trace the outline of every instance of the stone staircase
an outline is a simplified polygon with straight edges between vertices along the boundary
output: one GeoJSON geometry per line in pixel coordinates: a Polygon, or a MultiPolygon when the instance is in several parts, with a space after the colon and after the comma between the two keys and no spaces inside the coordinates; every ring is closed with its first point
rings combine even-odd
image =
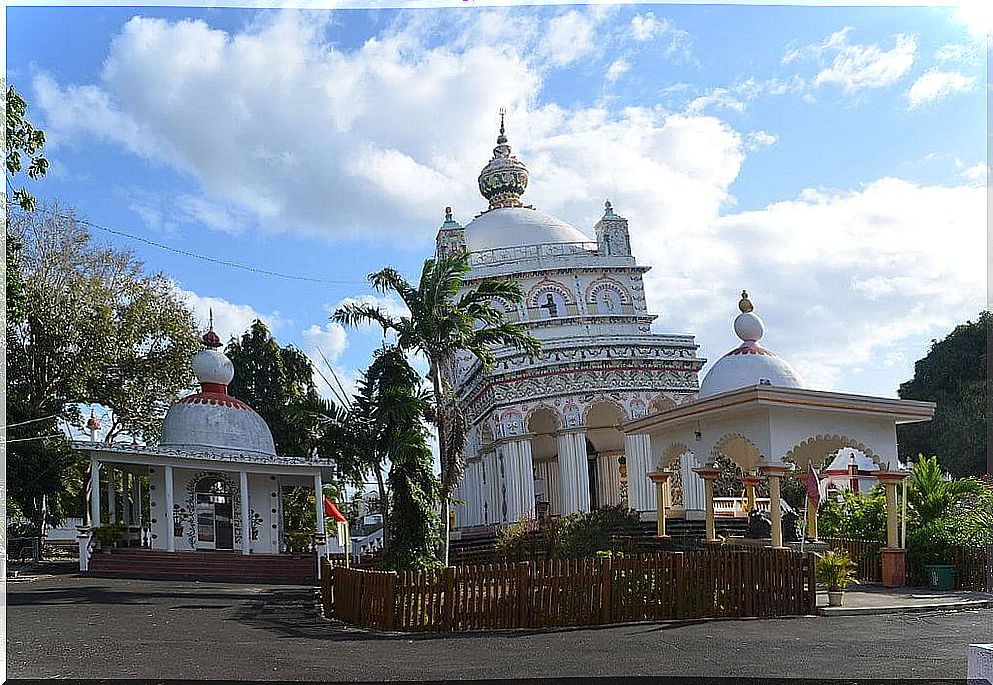
{"type": "Polygon", "coordinates": [[[173,579],[230,582],[249,582],[310,585],[316,582],[316,563],[312,555],[302,555],[298,560],[289,555],[271,555],[263,554],[243,555],[239,552],[223,551],[168,552],[157,550],[124,548],[115,550],[111,553],[94,552],[90,559],[88,575],[106,577],[173,579]]]}

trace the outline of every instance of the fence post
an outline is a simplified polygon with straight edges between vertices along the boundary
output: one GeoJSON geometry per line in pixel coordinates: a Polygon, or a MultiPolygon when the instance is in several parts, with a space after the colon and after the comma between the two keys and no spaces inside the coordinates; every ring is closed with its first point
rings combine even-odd
{"type": "Polygon", "coordinates": [[[388,576],[387,589],[385,600],[386,604],[384,614],[385,623],[384,630],[393,630],[395,625],[396,607],[396,587],[398,579],[398,574],[394,571],[390,571],[388,576]]]}
{"type": "Polygon", "coordinates": [[[455,617],[456,605],[454,596],[455,590],[455,567],[448,566],[443,569],[443,605],[442,626],[444,630],[449,631],[453,630],[455,617]]]}
{"type": "Polygon", "coordinates": [[[675,605],[675,619],[681,619],[685,618],[685,608],[687,589],[685,580],[684,555],[681,551],[673,554],[674,583],[675,605]]]}
{"type": "Polygon", "coordinates": [[[985,585],[986,583],[985,592],[993,592],[993,544],[991,544],[986,546],[985,573],[985,585]]]}
{"type": "Polygon", "coordinates": [[[602,560],[601,573],[601,611],[600,622],[604,624],[610,623],[612,619],[612,560],[609,556],[602,560]]]}
{"type": "Polygon", "coordinates": [[[524,562],[518,563],[518,604],[517,627],[529,627],[530,607],[530,576],[532,567],[532,563],[524,562]]]}

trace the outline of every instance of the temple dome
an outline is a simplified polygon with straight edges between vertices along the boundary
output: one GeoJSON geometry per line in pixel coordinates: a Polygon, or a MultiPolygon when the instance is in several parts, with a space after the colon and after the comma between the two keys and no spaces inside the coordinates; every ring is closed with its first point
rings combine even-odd
{"type": "Polygon", "coordinates": [[[195,356],[193,362],[194,371],[201,385],[201,392],[180,399],[170,407],[164,420],[160,447],[198,452],[252,454],[275,457],[275,449],[271,431],[261,416],[247,404],[227,394],[227,386],[234,377],[233,363],[220,350],[220,340],[212,330],[202,337],[206,348],[195,356]]]}
{"type": "Polygon", "coordinates": [[[468,251],[473,252],[495,248],[560,243],[592,242],[591,238],[575,227],[567,223],[538,210],[525,207],[508,207],[488,210],[465,226],[465,238],[468,251]]]}
{"type": "Polygon", "coordinates": [[[512,154],[505,129],[504,118],[505,111],[501,110],[500,130],[493,156],[480,173],[478,181],[480,191],[489,204],[489,208],[465,227],[466,248],[471,252],[507,247],[529,246],[556,243],[591,242],[590,237],[571,225],[533,208],[522,204],[521,198],[528,185],[528,172],[525,164],[512,154]]]}
{"type": "Polygon", "coordinates": [[[734,322],[734,330],[743,341],[740,346],[721,357],[709,371],[701,383],[698,398],[703,399],[742,388],[760,385],[768,385],[776,387],[797,388],[803,387],[803,381],[798,372],[787,362],[773,352],[761,346],[758,342],[764,334],[764,322],[752,311],[753,305],[744,291],[739,306],[741,312],[734,322]]]}

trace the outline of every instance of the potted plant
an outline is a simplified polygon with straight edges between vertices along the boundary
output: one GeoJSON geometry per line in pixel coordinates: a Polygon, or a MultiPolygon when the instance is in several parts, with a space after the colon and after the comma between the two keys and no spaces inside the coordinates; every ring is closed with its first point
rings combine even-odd
{"type": "Polygon", "coordinates": [[[309,531],[290,531],[285,534],[285,540],[288,550],[292,555],[294,559],[300,559],[302,553],[309,551],[309,546],[311,534],[309,531]]]}
{"type": "Polygon", "coordinates": [[[829,606],[842,606],[845,589],[852,583],[857,583],[855,575],[857,567],[845,552],[835,550],[831,550],[820,555],[816,564],[816,575],[818,581],[826,586],[828,593],[829,606]]]}
{"type": "Polygon", "coordinates": [[[110,524],[106,523],[98,527],[93,529],[93,535],[100,544],[100,551],[106,553],[110,553],[112,547],[118,542],[124,539],[124,527],[122,522],[117,522],[110,524]]]}

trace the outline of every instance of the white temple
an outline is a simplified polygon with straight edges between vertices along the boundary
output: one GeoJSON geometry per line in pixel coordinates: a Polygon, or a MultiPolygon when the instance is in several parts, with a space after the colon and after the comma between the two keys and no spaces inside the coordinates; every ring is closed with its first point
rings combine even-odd
{"type": "Polygon", "coordinates": [[[493,157],[478,176],[479,189],[489,206],[464,227],[453,219],[450,208],[437,236],[437,256],[467,250],[472,267],[467,288],[490,276],[516,280],[523,286],[527,299],[519,306],[504,304],[508,320],[518,323],[543,342],[539,357],[532,360],[512,349],[496,350],[497,364],[486,373],[474,357],[465,358],[456,373],[457,388],[470,420],[465,478],[456,496],[466,504],[455,509],[457,529],[511,522],[536,514],[536,508],[560,515],[623,502],[642,512],[655,509],[654,492],[645,476],[651,468],[648,436],[623,436],[619,425],[696,397],[698,372],[703,365],[692,336],[653,334],[650,328],[656,317],[647,311],[642,276],[650,268],[638,264],[631,252],[628,223],[607,201],[602,218],[593,226],[594,237],[521,201],[529,181],[527,168],[511,151],[502,122],[493,157]]]}
{"type": "MultiPolygon", "coordinates": [[[[282,504],[284,487],[314,488],[318,538],[325,536],[322,479],[331,473],[327,462],[277,456],[269,426],[250,406],[228,394],[227,387],[235,375],[232,363],[220,349],[220,340],[212,329],[203,336],[205,348],[193,358],[193,369],[200,383],[200,392],[181,398],[169,408],[163,423],[161,440],[156,447],[77,440],[73,446],[91,457],[90,519],[95,527],[106,521],[122,521],[129,530],[139,530],[142,545],[158,551],[179,552],[207,550],[235,550],[244,555],[274,555],[286,549],[282,504]],[[116,492],[117,482],[123,483],[124,492],[116,492]]],[[[81,564],[85,566],[85,554],[81,554],[81,564]]]]}
{"type": "Polygon", "coordinates": [[[594,226],[595,241],[576,228],[520,201],[529,181],[525,164],[512,155],[502,122],[493,157],[479,175],[479,189],[490,205],[464,227],[453,219],[450,207],[437,236],[437,256],[468,251],[472,268],[466,287],[493,276],[522,284],[527,297],[521,306],[504,305],[507,317],[542,341],[541,354],[533,360],[512,349],[496,350],[497,364],[487,372],[473,356],[463,359],[456,373],[456,388],[470,419],[465,478],[456,496],[465,503],[456,509],[456,529],[498,525],[543,513],[562,515],[620,503],[640,512],[644,520],[657,519],[660,492],[670,515],[708,519],[708,537],[713,538],[715,462],[721,459],[734,465],[746,481],[770,480],[772,517],[779,526],[779,478],[812,460],[818,468],[841,448],[855,449],[875,466],[884,481],[888,464],[896,467],[896,424],[931,419],[934,404],[809,390],[796,368],[761,344],[765,327],[744,291],[733,327],[742,344],[718,359],[698,386],[698,374],[704,364],[692,335],[653,334],[641,279],[648,267],[638,265],[630,249],[628,222],[607,201],[604,214],[594,226]]]}

